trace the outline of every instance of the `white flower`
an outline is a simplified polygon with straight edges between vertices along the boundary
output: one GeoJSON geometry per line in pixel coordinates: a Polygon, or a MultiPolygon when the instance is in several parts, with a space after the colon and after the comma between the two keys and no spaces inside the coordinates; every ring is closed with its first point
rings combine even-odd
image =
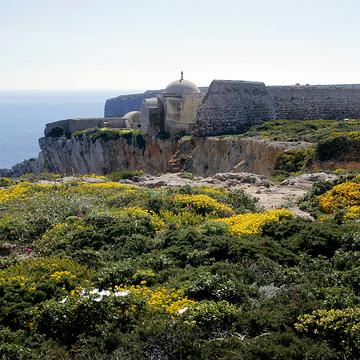
{"type": "Polygon", "coordinates": [[[88,293],[90,294],[98,294],[99,293],[99,289],[97,288],[95,288],[88,293]]]}
{"type": "Polygon", "coordinates": [[[123,291],[118,291],[113,294],[117,297],[123,297],[129,295],[130,291],[129,290],[125,290],[123,291]]]}
{"type": "Polygon", "coordinates": [[[112,293],[108,290],[102,290],[100,293],[99,291],[99,295],[102,296],[110,296],[111,294],[112,293]]]}
{"type": "Polygon", "coordinates": [[[67,297],[64,298],[64,299],[59,302],[62,304],[63,304],[67,301],[67,297]]]}
{"type": "Polygon", "coordinates": [[[188,310],[188,307],[185,307],[177,311],[178,314],[181,314],[188,310]]]}
{"type": "Polygon", "coordinates": [[[101,296],[98,297],[93,299],[94,301],[99,302],[101,301],[103,297],[101,296]]]}

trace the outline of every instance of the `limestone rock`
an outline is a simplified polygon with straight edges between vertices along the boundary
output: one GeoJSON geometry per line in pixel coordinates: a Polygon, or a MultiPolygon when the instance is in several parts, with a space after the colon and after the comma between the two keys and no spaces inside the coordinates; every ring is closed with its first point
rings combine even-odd
{"type": "Polygon", "coordinates": [[[282,182],[281,185],[284,186],[288,186],[309,187],[309,183],[311,186],[311,184],[322,181],[331,181],[337,178],[337,176],[333,174],[330,174],[322,172],[320,173],[303,174],[295,177],[290,177],[282,182]]]}

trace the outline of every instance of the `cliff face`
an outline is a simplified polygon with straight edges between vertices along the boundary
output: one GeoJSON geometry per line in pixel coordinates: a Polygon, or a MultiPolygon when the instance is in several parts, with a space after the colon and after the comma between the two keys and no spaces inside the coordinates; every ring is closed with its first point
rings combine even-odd
{"type": "Polygon", "coordinates": [[[107,141],[103,139],[92,140],[89,136],[83,135],[69,139],[61,138],[41,138],[39,141],[41,152],[39,158],[39,163],[43,170],[67,174],[78,173],[76,174],[93,173],[102,174],[117,170],[124,170],[128,169],[143,170],[150,173],[166,172],[168,169],[168,161],[174,151],[174,146],[170,140],[165,141],[145,138],[145,145],[141,146],[129,143],[127,139],[123,138],[107,141]]]}
{"type": "Polygon", "coordinates": [[[124,138],[113,140],[93,139],[85,134],[71,139],[59,138],[44,138],[40,139],[41,152],[39,158],[39,162],[42,170],[70,174],[92,173],[103,174],[118,170],[137,169],[153,174],[185,170],[201,176],[207,176],[222,172],[239,172],[243,171],[266,175],[270,175],[274,167],[278,154],[295,146],[289,143],[265,141],[252,138],[226,137],[196,138],[192,139],[188,137],[177,141],[173,139],[161,140],[157,138],[145,136],[143,143],[137,144],[124,138]]]}
{"type": "Polygon", "coordinates": [[[244,138],[228,136],[219,137],[199,138],[195,140],[196,145],[192,151],[188,161],[185,166],[193,171],[193,173],[202,176],[209,176],[221,172],[249,172],[269,176],[273,170],[279,154],[289,149],[296,147],[305,147],[305,144],[299,144],[295,145],[292,143],[263,140],[252,138],[244,138]]]}

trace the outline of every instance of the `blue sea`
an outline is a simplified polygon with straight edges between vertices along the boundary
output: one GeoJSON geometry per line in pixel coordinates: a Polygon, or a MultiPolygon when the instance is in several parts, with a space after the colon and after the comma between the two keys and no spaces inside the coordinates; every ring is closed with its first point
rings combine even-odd
{"type": "Polygon", "coordinates": [[[43,136],[44,127],[46,123],[69,118],[88,117],[103,117],[104,113],[104,107],[106,99],[117,96],[121,94],[133,93],[137,91],[115,90],[107,91],[0,91],[0,168],[10,168],[17,163],[30,158],[38,156],[39,150],[38,139],[43,136]]]}

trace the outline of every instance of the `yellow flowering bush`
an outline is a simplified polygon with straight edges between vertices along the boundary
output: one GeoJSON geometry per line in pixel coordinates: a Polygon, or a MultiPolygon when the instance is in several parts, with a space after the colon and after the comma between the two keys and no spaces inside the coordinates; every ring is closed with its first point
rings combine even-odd
{"type": "Polygon", "coordinates": [[[280,221],[284,219],[289,219],[293,217],[293,213],[286,209],[278,209],[274,210],[270,210],[260,213],[250,213],[244,214],[234,215],[228,218],[216,219],[215,222],[221,222],[225,223],[229,225],[229,232],[234,235],[251,234],[256,234],[261,232],[263,226],[267,223],[271,221],[280,221]]]}
{"type": "Polygon", "coordinates": [[[56,271],[50,275],[49,278],[49,279],[57,281],[61,280],[65,277],[68,277],[72,279],[76,279],[77,277],[78,276],[74,275],[69,271],[56,271]]]}
{"type": "Polygon", "coordinates": [[[85,189],[90,190],[94,189],[95,190],[135,190],[137,187],[133,185],[123,184],[115,182],[101,182],[99,183],[83,183],[78,186],[81,189],[85,189]]]}
{"type": "Polygon", "coordinates": [[[22,182],[20,183],[15,185],[8,188],[0,189],[0,203],[4,203],[13,200],[21,198],[23,198],[30,189],[31,188],[31,184],[27,182],[22,182]]]}
{"type": "Polygon", "coordinates": [[[322,309],[313,311],[311,314],[305,314],[299,317],[295,327],[297,331],[325,338],[329,338],[339,344],[344,344],[350,341],[360,351],[360,307],[350,307],[343,309],[328,309],[330,310],[322,309]]]}
{"type": "Polygon", "coordinates": [[[47,257],[49,258],[28,259],[5,269],[0,270],[0,285],[8,285],[15,282],[22,286],[33,286],[36,282],[50,280],[54,280],[56,281],[65,277],[69,277],[71,279],[86,279],[90,277],[90,273],[88,269],[72,260],[66,258],[54,257],[47,257]]]}
{"type": "Polygon", "coordinates": [[[89,174],[86,174],[81,177],[86,179],[87,178],[96,179],[103,180],[107,180],[107,177],[103,175],[99,175],[93,173],[89,174]]]}
{"type": "Polygon", "coordinates": [[[331,214],[339,210],[344,210],[347,212],[346,216],[350,219],[358,217],[360,202],[360,183],[351,181],[349,181],[335,186],[330,190],[324,194],[319,197],[319,203],[322,209],[326,213],[331,214]]]}
{"type": "Polygon", "coordinates": [[[160,287],[153,289],[151,289],[143,284],[138,286],[134,285],[130,287],[126,288],[120,287],[115,287],[116,293],[114,294],[128,294],[133,300],[135,304],[141,302],[145,303],[145,304],[150,310],[164,312],[170,314],[177,314],[181,310],[192,305],[196,304],[196,302],[187,298],[184,294],[183,290],[175,289],[169,289],[164,287],[160,287]]]}
{"type": "Polygon", "coordinates": [[[167,210],[161,210],[160,213],[160,218],[166,223],[171,223],[176,225],[176,227],[180,227],[186,225],[194,225],[202,223],[204,220],[203,216],[202,216],[190,211],[181,211],[178,213],[174,213],[173,211],[167,210]]]}
{"type": "Polygon", "coordinates": [[[230,207],[222,203],[207,195],[203,194],[198,194],[194,195],[175,195],[174,199],[176,203],[182,206],[186,206],[189,210],[194,209],[198,213],[204,215],[210,213],[224,215],[229,215],[234,212],[230,207]]]}
{"type": "Polygon", "coordinates": [[[349,220],[353,220],[358,219],[360,218],[360,205],[358,206],[350,206],[347,210],[346,214],[345,215],[345,219],[349,220]]]}
{"type": "Polygon", "coordinates": [[[201,185],[203,186],[196,186],[192,189],[195,191],[198,191],[202,193],[204,193],[210,195],[210,196],[213,195],[223,196],[228,194],[227,190],[226,190],[223,188],[201,185]]]}

